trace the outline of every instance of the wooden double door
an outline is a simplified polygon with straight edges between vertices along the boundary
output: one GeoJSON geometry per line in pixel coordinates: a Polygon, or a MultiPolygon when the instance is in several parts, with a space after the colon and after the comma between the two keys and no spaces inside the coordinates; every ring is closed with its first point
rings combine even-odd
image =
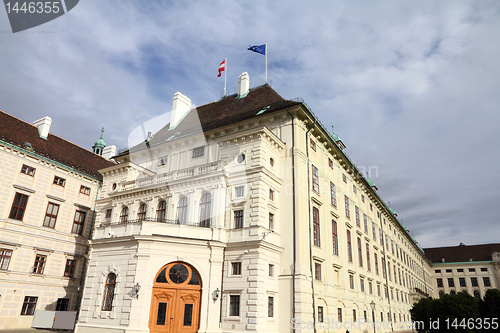
{"type": "Polygon", "coordinates": [[[184,263],[178,262],[173,262],[161,268],[155,279],[153,290],[149,324],[150,332],[154,333],[159,332],[165,333],[169,332],[174,333],[192,333],[197,332],[199,325],[200,309],[201,287],[199,276],[195,270],[190,266],[184,263]]]}

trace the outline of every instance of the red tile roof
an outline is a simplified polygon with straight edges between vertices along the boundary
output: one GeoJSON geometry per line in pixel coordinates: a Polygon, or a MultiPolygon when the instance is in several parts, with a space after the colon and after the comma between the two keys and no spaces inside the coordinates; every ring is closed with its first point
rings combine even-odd
{"type": "Polygon", "coordinates": [[[98,170],[116,164],[79,146],[50,133],[49,134],[46,141],[39,136],[38,127],[17,118],[0,110],[0,140],[18,147],[25,148],[25,143],[30,143],[34,153],[74,169],[88,175],[98,179],[103,179],[98,170]]]}
{"type": "MultiPolygon", "coordinates": [[[[249,90],[248,95],[243,98],[239,98],[236,94],[228,96],[218,101],[206,104],[198,107],[190,111],[178,125],[170,131],[168,123],[163,128],[153,135],[153,139],[149,142],[150,146],[164,142],[174,135],[177,137],[201,131],[206,131],[251,118],[261,114],[266,114],[286,108],[301,104],[301,102],[287,100],[283,98],[267,84],[254,88],[249,90]]],[[[144,144],[140,144],[132,149],[139,150],[146,148],[144,144]]],[[[130,151],[126,150],[119,155],[126,155],[130,151]]]]}
{"type": "Polygon", "coordinates": [[[424,251],[427,258],[433,263],[441,263],[443,257],[447,263],[454,262],[462,262],[477,261],[492,261],[492,252],[500,252],[500,243],[494,243],[492,244],[471,245],[469,246],[461,244],[460,246],[447,247],[425,248],[424,251]]]}

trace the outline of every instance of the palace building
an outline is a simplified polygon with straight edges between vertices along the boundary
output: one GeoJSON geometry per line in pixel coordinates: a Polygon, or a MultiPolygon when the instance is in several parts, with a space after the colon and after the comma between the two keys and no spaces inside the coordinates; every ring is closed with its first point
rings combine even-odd
{"type": "Polygon", "coordinates": [[[460,292],[465,292],[478,298],[482,298],[487,290],[500,287],[500,244],[466,245],[462,243],[459,246],[447,247],[425,248],[425,254],[432,264],[431,274],[433,289],[433,298],[439,298],[446,294],[454,294],[460,292]]]}
{"type": "MultiPolygon", "coordinates": [[[[116,164],[102,166],[103,185],[98,194],[95,224],[77,328],[77,333],[96,332],[291,332],[303,329],[325,332],[345,325],[350,332],[364,332],[366,321],[401,323],[410,321],[409,310],[416,299],[434,293],[430,275],[431,265],[392,209],[381,198],[373,181],[363,174],[344,153],[345,145],[335,133],[329,133],[303,101],[284,99],[267,84],[250,89],[249,76],[244,72],[239,78],[238,93],[193,109],[189,98],[179,93],[175,94],[169,123],[137,145],[115,156],[116,164]]],[[[5,200],[12,202],[15,190],[5,200]]],[[[387,327],[377,331],[392,331],[387,327]]]]}
{"type": "MultiPolygon", "coordinates": [[[[93,226],[95,201],[102,177],[97,170],[116,164],[107,159],[50,133],[51,118],[46,117],[36,121],[33,125],[0,111],[0,319],[0,329],[32,327],[35,312],[44,313],[53,319],[58,317],[74,320],[80,301],[81,289],[88,253],[88,242],[93,226]]],[[[113,147],[105,147],[104,141],[97,141],[95,149],[110,156],[114,154],[113,147]]]]}

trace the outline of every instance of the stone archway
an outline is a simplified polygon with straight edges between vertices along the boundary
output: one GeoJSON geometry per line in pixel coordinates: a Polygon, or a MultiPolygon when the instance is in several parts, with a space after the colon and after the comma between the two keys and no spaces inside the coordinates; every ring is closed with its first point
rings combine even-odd
{"type": "Polygon", "coordinates": [[[155,277],[153,287],[149,321],[150,332],[154,333],[158,332],[167,333],[192,333],[197,332],[199,326],[201,291],[201,280],[196,270],[191,266],[183,262],[172,262],[162,267],[155,277]]]}

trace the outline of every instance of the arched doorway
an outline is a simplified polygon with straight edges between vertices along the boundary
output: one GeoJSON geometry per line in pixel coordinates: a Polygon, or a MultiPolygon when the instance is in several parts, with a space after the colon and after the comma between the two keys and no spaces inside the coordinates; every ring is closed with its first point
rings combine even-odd
{"type": "Polygon", "coordinates": [[[168,264],[161,268],[155,277],[152,294],[152,299],[149,324],[150,332],[158,332],[192,333],[197,332],[199,327],[201,286],[201,280],[198,274],[194,268],[187,264],[182,262],[174,262],[168,264]]]}

